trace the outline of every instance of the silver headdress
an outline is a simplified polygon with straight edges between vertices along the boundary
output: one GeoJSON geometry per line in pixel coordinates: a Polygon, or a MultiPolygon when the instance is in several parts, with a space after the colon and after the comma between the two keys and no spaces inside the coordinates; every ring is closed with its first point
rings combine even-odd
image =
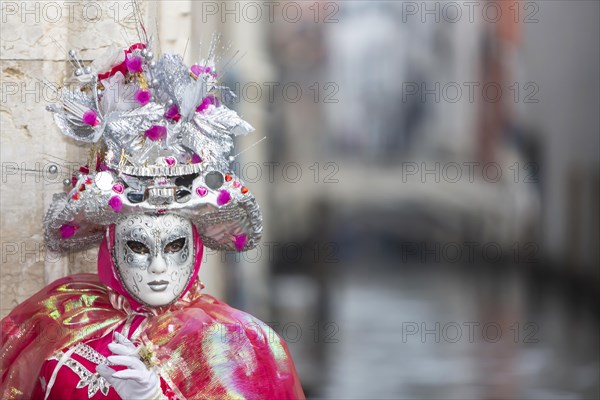
{"type": "Polygon", "coordinates": [[[208,59],[188,68],[179,55],[165,54],[155,60],[149,44],[137,43],[127,49],[114,50],[85,68],[74,51],[68,52],[76,68],[68,86],[62,89],[61,103],[48,107],[63,134],[78,141],[91,144],[91,155],[88,165],[82,167],[73,177],[65,193],[55,194],[45,219],[45,239],[52,250],[81,249],[100,241],[107,226],[118,222],[124,215],[133,213],[148,214],[176,213],[190,219],[196,226],[206,246],[213,249],[243,251],[255,247],[262,234],[262,218],[254,197],[229,168],[234,136],[246,134],[254,130],[251,126],[223,104],[220,97],[229,90],[218,84],[213,44],[208,59]]]}

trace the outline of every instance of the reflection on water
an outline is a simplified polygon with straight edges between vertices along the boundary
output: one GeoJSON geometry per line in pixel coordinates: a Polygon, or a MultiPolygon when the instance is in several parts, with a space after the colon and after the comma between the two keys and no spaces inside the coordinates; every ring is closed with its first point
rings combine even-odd
{"type": "Polygon", "coordinates": [[[599,354],[598,337],[598,320],[587,302],[567,302],[568,295],[563,290],[563,285],[549,281],[540,282],[537,276],[528,276],[521,270],[482,265],[472,265],[468,267],[414,264],[409,265],[384,257],[344,265],[331,286],[331,314],[339,328],[338,343],[322,343],[326,361],[321,381],[310,393],[313,398],[342,399],[523,399],[598,399],[599,354]]]}

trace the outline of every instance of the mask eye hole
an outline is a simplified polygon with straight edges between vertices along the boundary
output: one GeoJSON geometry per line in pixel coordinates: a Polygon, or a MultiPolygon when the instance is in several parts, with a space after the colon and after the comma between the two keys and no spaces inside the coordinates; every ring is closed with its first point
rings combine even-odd
{"type": "Polygon", "coordinates": [[[165,252],[168,253],[174,253],[178,252],[182,250],[186,242],[186,238],[181,238],[168,243],[165,247],[165,252]]]}
{"type": "Polygon", "coordinates": [[[135,253],[144,255],[149,253],[149,250],[147,246],[140,242],[136,241],[127,241],[127,246],[135,253]]]}

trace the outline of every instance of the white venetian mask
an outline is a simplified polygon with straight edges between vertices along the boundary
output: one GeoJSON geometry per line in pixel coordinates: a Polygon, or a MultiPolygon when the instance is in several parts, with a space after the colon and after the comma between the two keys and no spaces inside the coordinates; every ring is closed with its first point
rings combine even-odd
{"type": "Polygon", "coordinates": [[[113,254],[118,275],[125,289],[138,301],[149,306],[157,307],[167,305],[179,298],[192,277],[194,266],[194,257],[195,253],[192,226],[190,221],[176,215],[167,214],[162,216],[139,215],[128,216],[122,221],[116,224],[115,233],[115,245],[113,254]]]}

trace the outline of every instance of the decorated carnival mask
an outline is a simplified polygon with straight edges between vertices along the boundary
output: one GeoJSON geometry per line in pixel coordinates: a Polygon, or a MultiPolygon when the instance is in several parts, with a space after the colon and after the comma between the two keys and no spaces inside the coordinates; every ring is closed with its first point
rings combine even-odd
{"type": "Polygon", "coordinates": [[[113,254],[116,269],[122,284],[130,295],[141,303],[154,307],[166,306],[178,299],[189,282],[192,278],[194,270],[194,257],[195,253],[192,226],[190,221],[177,215],[169,214],[159,216],[145,215],[130,215],[115,225],[115,243],[113,254]]]}

